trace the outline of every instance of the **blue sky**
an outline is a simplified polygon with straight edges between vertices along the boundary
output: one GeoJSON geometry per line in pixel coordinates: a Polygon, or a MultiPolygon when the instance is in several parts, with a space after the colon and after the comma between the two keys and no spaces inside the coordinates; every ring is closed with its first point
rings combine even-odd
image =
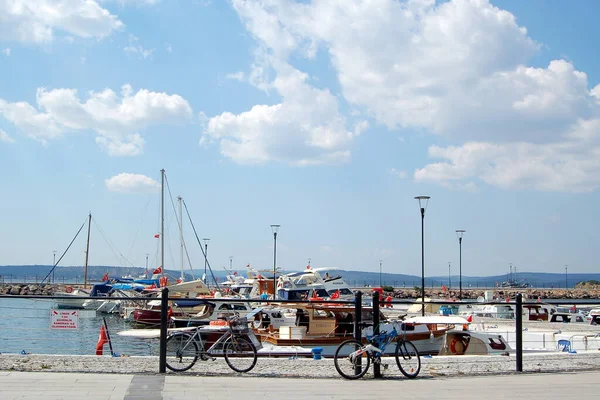
{"type": "MultiPolygon", "coordinates": [[[[200,238],[209,237],[208,254],[212,266],[220,270],[233,257],[233,267],[273,268],[273,237],[270,224],[280,224],[276,259],[283,269],[301,269],[308,264],[378,272],[380,259],[385,272],[421,275],[420,213],[414,196],[431,195],[425,218],[425,275],[446,275],[451,261],[453,274],[458,274],[459,252],[455,229],[467,230],[463,242],[463,276],[507,274],[510,262],[520,272],[580,272],[597,272],[600,163],[600,61],[593,47],[600,30],[595,20],[600,6],[593,0],[576,2],[499,0],[409,1],[169,0],[0,0],[0,167],[3,173],[0,201],[0,265],[52,263],[54,249],[61,255],[91,210],[93,216],[90,265],[143,266],[148,253],[150,267],[157,267],[160,171],[164,167],[172,196],[183,196],[200,238]]],[[[177,228],[170,198],[167,203],[166,268],[180,267],[177,228]]],[[[204,261],[187,220],[183,229],[194,270],[203,270],[204,261]]],[[[84,262],[85,235],[81,234],[60,265],[80,265],[84,262]]]]}

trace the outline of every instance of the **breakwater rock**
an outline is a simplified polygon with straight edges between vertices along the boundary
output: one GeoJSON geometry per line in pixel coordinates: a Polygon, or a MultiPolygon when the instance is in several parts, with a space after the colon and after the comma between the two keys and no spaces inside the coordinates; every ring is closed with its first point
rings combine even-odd
{"type": "Polygon", "coordinates": [[[36,284],[18,284],[4,284],[0,285],[0,294],[4,295],[27,296],[50,296],[54,295],[57,291],[64,290],[64,285],[48,284],[44,285],[36,284]]]}
{"type": "MultiPolygon", "coordinates": [[[[586,299],[600,299],[600,289],[596,288],[592,289],[545,289],[523,288],[499,288],[495,289],[462,289],[462,299],[468,299],[475,300],[479,297],[485,298],[485,292],[492,292],[492,298],[496,300],[504,300],[508,298],[512,300],[516,298],[517,294],[521,293],[524,299],[535,300],[540,299],[544,300],[561,299],[571,299],[575,300],[586,299]]],[[[425,297],[429,298],[446,300],[455,300],[459,298],[459,290],[443,290],[439,288],[425,289],[425,297]]],[[[409,299],[420,298],[421,292],[413,289],[396,289],[392,292],[385,292],[384,296],[391,296],[396,299],[409,299]]],[[[368,294],[367,289],[362,292],[368,294]]]]}

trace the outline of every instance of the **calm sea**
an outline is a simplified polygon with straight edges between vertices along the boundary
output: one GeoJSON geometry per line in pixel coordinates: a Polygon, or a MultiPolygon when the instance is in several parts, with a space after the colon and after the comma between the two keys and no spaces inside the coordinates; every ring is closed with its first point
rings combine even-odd
{"type": "MultiPolygon", "coordinates": [[[[103,322],[103,317],[106,319],[114,352],[119,354],[148,356],[149,355],[158,355],[158,340],[150,340],[122,337],[116,334],[119,331],[132,329],[129,323],[116,315],[97,314],[95,311],[79,310],[78,329],[74,330],[60,330],[50,329],[51,320],[50,313],[54,306],[53,300],[10,298],[0,298],[0,353],[9,354],[25,353],[38,354],[77,355],[95,355],[100,329],[103,322]]],[[[104,344],[104,354],[110,354],[109,344],[104,344]]]]}

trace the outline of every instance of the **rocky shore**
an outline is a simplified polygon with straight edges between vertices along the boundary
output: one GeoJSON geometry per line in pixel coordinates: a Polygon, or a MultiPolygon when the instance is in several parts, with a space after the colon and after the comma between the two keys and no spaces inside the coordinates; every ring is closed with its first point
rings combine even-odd
{"type": "MultiPolygon", "coordinates": [[[[485,291],[492,291],[494,299],[504,299],[508,298],[514,299],[518,293],[521,293],[525,299],[532,299],[537,300],[538,298],[547,300],[558,299],[571,299],[575,300],[582,299],[600,299],[600,288],[592,288],[554,289],[514,288],[476,289],[463,289],[462,294],[462,298],[475,300],[479,297],[485,297],[485,291]]],[[[58,292],[64,291],[67,285],[61,284],[15,284],[0,284],[0,294],[4,295],[27,296],[51,296],[58,292]]],[[[447,299],[450,300],[458,298],[460,292],[453,290],[443,290],[439,288],[425,289],[426,297],[443,300],[447,299]]],[[[396,299],[414,299],[420,297],[420,292],[413,289],[396,289],[392,292],[384,292],[384,297],[389,295],[396,299]]],[[[360,288],[366,296],[371,293],[371,288],[360,288]]],[[[78,287],[78,285],[73,285],[73,287],[78,287]]]]}

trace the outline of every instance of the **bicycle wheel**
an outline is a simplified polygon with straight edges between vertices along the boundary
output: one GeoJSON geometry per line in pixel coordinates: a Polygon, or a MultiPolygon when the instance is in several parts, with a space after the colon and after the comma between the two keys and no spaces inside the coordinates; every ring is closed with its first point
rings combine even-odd
{"type": "Polygon", "coordinates": [[[255,347],[247,338],[232,336],[225,343],[223,349],[224,358],[229,367],[234,371],[242,373],[248,372],[253,369],[257,361],[257,352],[255,347]]]}
{"type": "Polygon", "coordinates": [[[336,350],[334,357],[334,364],[336,369],[341,376],[347,379],[358,379],[365,375],[370,365],[370,358],[367,352],[363,352],[363,345],[361,342],[352,339],[341,343],[336,350]]]}
{"type": "Polygon", "coordinates": [[[400,339],[397,343],[395,354],[395,358],[398,366],[403,375],[404,375],[408,378],[415,378],[419,374],[421,366],[421,361],[417,350],[413,343],[409,341],[405,341],[400,339]]]}
{"type": "Polygon", "coordinates": [[[191,368],[196,362],[198,358],[198,345],[196,341],[192,339],[193,335],[188,333],[175,333],[167,338],[166,346],[167,348],[166,363],[166,367],[173,371],[182,372],[191,368]]]}

